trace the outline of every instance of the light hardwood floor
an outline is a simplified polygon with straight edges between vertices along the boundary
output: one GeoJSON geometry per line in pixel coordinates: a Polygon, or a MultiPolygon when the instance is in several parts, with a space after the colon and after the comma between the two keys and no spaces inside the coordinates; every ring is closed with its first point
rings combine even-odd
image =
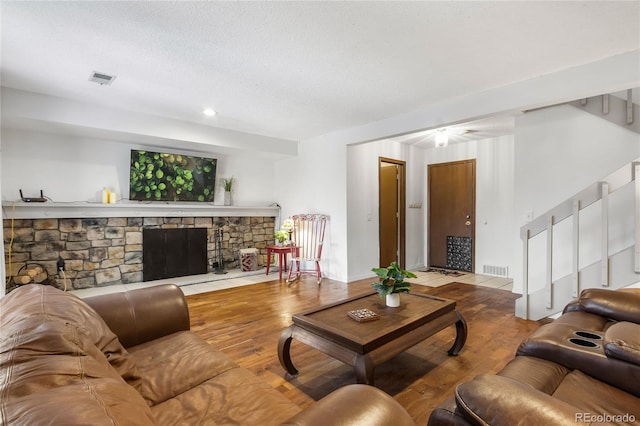
{"type": "MultiPolygon", "coordinates": [[[[288,398],[303,408],[338,388],[356,381],[352,368],[296,341],[291,344],[292,361],[300,371],[297,377],[288,377],[279,363],[276,350],[278,338],[282,330],[291,324],[291,317],[294,313],[369,291],[372,279],[347,284],[325,279],[320,286],[309,276],[290,286],[283,281],[275,280],[187,296],[191,317],[192,330],[241,365],[261,377],[288,398]]],[[[425,425],[431,410],[452,394],[458,383],[472,379],[476,374],[497,372],[513,357],[519,343],[542,323],[519,319],[514,316],[514,301],[518,296],[503,288],[510,288],[509,280],[470,274],[454,277],[431,272],[424,273],[418,272],[418,278],[413,280],[412,291],[430,294],[455,300],[469,327],[467,344],[456,358],[446,355],[455,335],[454,326],[446,329],[381,365],[375,371],[376,386],[391,395],[406,408],[418,425],[425,425]]]]}
{"type": "Polygon", "coordinates": [[[479,286],[511,291],[512,289],[513,280],[508,278],[484,275],[440,269],[429,272],[426,270],[417,270],[411,271],[417,275],[417,278],[408,279],[410,282],[425,285],[431,287],[438,287],[453,282],[477,285],[479,286]]]}

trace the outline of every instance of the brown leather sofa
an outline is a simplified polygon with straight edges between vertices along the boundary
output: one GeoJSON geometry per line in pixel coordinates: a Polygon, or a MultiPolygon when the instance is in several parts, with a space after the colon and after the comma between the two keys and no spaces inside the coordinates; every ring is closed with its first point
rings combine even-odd
{"type": "Polygon", "coordinates": [[[521,344],[514,359],[495,375],[482,374],[470,381],[457,386],[455,394],[433,411],[428,421],[428,425],[536,425],[601,424],[640,425],[640,289],[615,290],[589,289],[582,292],[578,300],[567,305],[559,318],[539,328],[521,344]]]}
{"type": "Polygon", "coordinates": [[[225,425],[267,425],[271,424],[304,425],[356,424],[369,425],[416,425],[406,411],[388,395],[373,387],[362,385],[349,385],[337,390],[303,411],[277,391],[212,347],[191,332],[187,305],[181,290],[173,284],[90,298],[83,300],[49,286],[26,285],[0,299],[0,425],[225,425]]]}

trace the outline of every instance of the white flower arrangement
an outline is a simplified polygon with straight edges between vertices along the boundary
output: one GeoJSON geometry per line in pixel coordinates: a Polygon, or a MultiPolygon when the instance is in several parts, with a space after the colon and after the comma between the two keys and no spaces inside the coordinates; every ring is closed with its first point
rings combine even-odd
{"type": "Polygon", "coordinates": [[[294,227],[294,223],[292,219],[290,217],[283,222],[280,229],[291,233],[294,227]]]}
{"type": "Polygon", "coordinates": [[[274,233],[274,237],[279,243],[283,243],[290,240],[290,234],[294,227],[294,223],[292,219],[288,217],[281,225],[281,229],[274,233]]]}

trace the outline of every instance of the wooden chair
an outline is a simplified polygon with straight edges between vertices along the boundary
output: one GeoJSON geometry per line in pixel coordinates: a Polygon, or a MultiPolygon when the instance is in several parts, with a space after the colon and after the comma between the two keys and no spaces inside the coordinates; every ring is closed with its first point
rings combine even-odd
{"type": "Polygon", "coordinates": [[[326,225],[328,216],[320,214],[299,214],[291,217],[294,223],[293,229],[291,233],[292,255],[288,276],[286,282],[289,284],[300,278],[302,274],[316,275],[318,285],[322,279],[320,264],[326,225]]]}

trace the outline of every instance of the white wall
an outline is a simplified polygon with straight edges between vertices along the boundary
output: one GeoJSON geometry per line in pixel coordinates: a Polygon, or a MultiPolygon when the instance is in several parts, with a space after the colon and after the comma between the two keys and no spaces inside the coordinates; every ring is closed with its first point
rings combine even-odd
{"type": "MultiPolygon", "coordinates": [[[[476,230],[474,238],[475,250],[475,263],[476,273],[482,273],[482,265],[503,266],[508,266],[510,277],[514,260],[512,245],[513,232],[512,219],[514,189],[513,185],[514,171],[513,155],[514,151],[514,139],[512,135],[451,145],[443,148],[435,148],[427,150],[426,157],[427,164],[433,164],[472,159],[476,159],[476,230]]],[[[428,256],[428,240],[424,238],[425,252],[428,256]]],[[[425,200],[428,200],[427,191],[428,186],[424,186],[425,200]]],[[[428,182],[426,173],[424,181],[428,182]]]]}
{"type": "Polygon", "coordinates": [[[282,206],[282,217],[286,218],[299,213],[321,213],[329,216],[324,242],[321,265],[324,277],[344,282],[348,281],[347,266],[346,201],[346,147],[341,141],[325,137],[320,137],[299,143],[298,157],[279,161],[275,165],[275,200],[282,206]]]}
{"type": "MultiPolygon", "coordinates": [[[[561,105],[527,113],[516,118],[515,143],[515,178],[513,252],[518,254],[515,259],[514,282],[514,292],[522,293],[522,255],[523,245],[519,235],[519,229],[525,222],[525,213],[530,212],[537,217],[636,158],[640,155],[640,135],[571,106],[561,105]]],[[[544,241],[534,241],[532,245],[533,253],[531,277],[533,290],[545,272],[541,269],[544,241]]],[[[588,239],[597,240],[600,234],[599,223],[587,212],[581,230],[588,239]],[[591,229],[584,225],[591,223],[591,229]]],[[[553,250],[562,257],[553,265],[558,274],[569,271],[570,253],[566,250],[553,250]]],[[[562,240],[570,230],[560,228],[557,237],[562,240]]],[[[616,235],[626,234],[617,230],[616,235]]],[[[614,246],[619,243],[612,241],[614,246]]]]}
{"type": "MultiPolygon", "coordinates": [[[[25,196],[39,196],[40,189],[55,202],[98,201],[97,195],[103,187],[109,187],[117,193],[118,197],[128,199],[130,149],[152,149],[139,144],[93,139],[83,137],[4,128],[2,132],[2,179],[2,200],[9,201],[19,199],[19,189],[23,190],[25,196]]],[[[273,161],[246,153],[232,155],[212,153],[208,154],[192,153],[198,156],[217,158],[217,177],[234,177],[234,204],[260,206],[272,204],[275,198],[274,190],[273,161]]],[[[214,204],[223,204],[223,188],[217,187],[214,204]]],[[[191,153],[182,149],[157,148],[162,151],[191,153]]]]}
{"type": "Polygon", "coordinates": [[[283,218],[302,211],[327,213],[330,217],[323,260],[323,270],[326,276],[341,281],[348,282],[373,276],[370,268],[378,265],[378,160],[380,156],[407,161],[406,262],[408,269],[424,267],[426,260],[426,202],[427,164],[477,157],[477,229],[476,264],[510,265],[512,256],[511,235],[508,231],[513,203],[513,136],[482,141],[450,146],[444,149],[426,151],[387,140],[348,146],[335,139],[318,139],[301,143],[299,157],[278,162],[276,169],[276,186],[285,190],[278,191],[276,199],[281,206],[283,218]],[[411,203],[422,203],[422,209],[408,208],[411,203]],[[343,161],[346,167],[339,166],[343,161]]]}
{"type": "Polygon", "coordinates": [[[406,235],[405,248],[406,268],[415,269],[424,266],[423,240],[424,236],[424,218],[425,206],[423,201],[424,175],[424,150],[389,140],[368,143],[347,147],[347,224],[349,281],[372,277],[371,268],[379,266],[379,185],[378,168],[379,156],[406,162],[406,235]],[[422,203],[422,208],[408,208],[413,203],[422,203]]]}

